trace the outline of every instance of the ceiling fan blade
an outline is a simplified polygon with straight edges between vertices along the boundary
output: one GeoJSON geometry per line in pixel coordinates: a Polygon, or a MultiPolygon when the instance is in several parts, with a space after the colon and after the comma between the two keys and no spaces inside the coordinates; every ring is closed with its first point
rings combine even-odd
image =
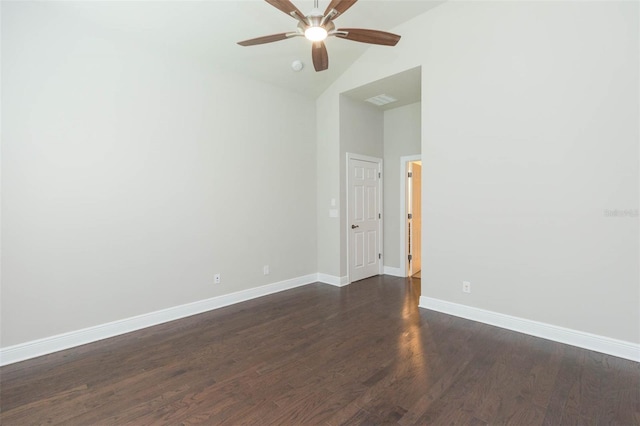
{"type": "Polygon", "coordinates": [[[375,30],[352,28],[341,28],[336,31],[335,36],[358,42],[382,45],[395,46],[402,36],[386,32],[375,30]]]}
{"type": "Polygon", "coordinates": [[[312,56],[314,67],[317,72],[322,71],[328,69],[328,55],[326,47],[324,42],[315,42],[312,46],[312,56]]]}
{"type": "Polygon", "coordinates": [[[281,33],[277,34],[265,36],[242,41],[236,43],[242,46],[250,46],[262,44],[269,43],[286,39],[290,37],[290,33],[281,33]]]}
{"type": "Polygon", "coordinates": [[[291,1],[287,0],[265,0],[266,2],[280,10],[288,15],[293,17],[299,21],[306,22],[306,19],[304,15],[291,1]]]}
{"type": "Polygon", "coordinates": [[[325,11],[324,15],[327,16],[331,11],[335,9],[337,13],[333,18],[337,17],[337,16],[342,14],[357,2],[357,0],[332,0],[325,11]]]}

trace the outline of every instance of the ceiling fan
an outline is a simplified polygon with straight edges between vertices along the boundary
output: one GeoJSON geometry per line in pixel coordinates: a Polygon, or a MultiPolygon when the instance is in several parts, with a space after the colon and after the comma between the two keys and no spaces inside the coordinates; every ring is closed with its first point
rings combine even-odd
{"type": "Polygon", "coordinates": [[[265,0],[266,2],[297,20],[298,24],[296,31],[270,35],[237,42],[242,46],[250,46],[278,41],[290,38],[302,36],[313,42],[312,47],[312,57],[315,70],[320,71],[327,70],[329,64],[327,51],[324,41],[327,37],[334,36],[345,39],[365,43],[391,46],[395,46],[401,37],[395,34],[376,30],[353,28],[336,28],[333,21],[357,2],[357,0],[332,0],[323,14],[318,7],[318,0],[314,0],[314,9],[306,16],[289,0],[265,0]]]}

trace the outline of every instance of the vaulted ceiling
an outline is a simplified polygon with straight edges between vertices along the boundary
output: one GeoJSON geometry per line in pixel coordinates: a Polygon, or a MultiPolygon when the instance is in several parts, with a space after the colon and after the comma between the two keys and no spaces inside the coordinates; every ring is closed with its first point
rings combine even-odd
{"type": "MultiPolygon", "coordinates": [[[[157,1],[69,2],[57,3],[58,11],[68,19],[74,19],[119,35],[142,41],[150,46],[162,49],[178,51],[211,65],[314,97],[321,93],[367,49],[393,49],[393,47],[376,46],[330,37],[326,42],[329,55],[329,70],[315,73],[311,60],[311,47],[309,42],[301,37],[258,46],[244,47],[237,45],[238,41],[265,35],[293,31],[297,22],[264,1],[256,0],[211,0],[207,1],[157,1]],[[294,72],[290,66],[294,60],[301,60],[305,66],[301,72],[294,72]]],[[[361,0],[336,20],[337,26],[377,29],[387,31],[442,3],[434,0],[361,0]]],[[[313,7],[313,0],[292,0],[303,13],[308,13],[313,7]]],[[[319,7],[324,11],[330,0],[319,0],[319,7]]]]}

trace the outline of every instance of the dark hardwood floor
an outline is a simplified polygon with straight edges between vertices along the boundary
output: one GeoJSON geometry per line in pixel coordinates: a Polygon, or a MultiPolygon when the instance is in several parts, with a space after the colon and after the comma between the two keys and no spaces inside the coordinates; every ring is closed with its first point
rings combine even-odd
{"type": "Polygon", "coordinates": [[[381,275],[340,288],[322,284],[310,285],[121,336],[0,368],[1,400],[0,424],[7,425],[48,424],[91,425],[150,424],[241,424],[278,425],[319,424],[482,425],[486,424],[541,425],[640,424],[640,364],[418,308],[419,282],[381,275]]]}

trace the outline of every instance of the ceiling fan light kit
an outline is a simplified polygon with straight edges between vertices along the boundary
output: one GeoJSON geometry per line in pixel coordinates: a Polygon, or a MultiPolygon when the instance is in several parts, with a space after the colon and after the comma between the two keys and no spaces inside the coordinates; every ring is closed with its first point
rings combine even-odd
{"type": "Polygon", "coordinates": [[[319,42],[324,40],[328,37],[328,32],[322,27],[314,26],[312,27],[308,27],[304,32],[305,37],[309,40],[315,42],[319,42]]]}
{"type": "Polygon", "coordinates": [[[265,0],[265,1],[298,21],[298,25],[296,31],[265,36],[238,42],[242,46],[250,46],[269,43],[295,37],[304,37],[312,42],[312,58],[315,70],[320,71],[328,69],[328,54],[324,41],[327,37],[334,36],[345,39],[364,43],[391,46],[395,46],[402,37],[398,35],[382,31],[356,28],[336,28],[333,21],[357,2],[357,0],[332,0],[323,14],[318,7],[318,0],[315,0],[313,10],[306,16],[289,0],[265,0]]]}

